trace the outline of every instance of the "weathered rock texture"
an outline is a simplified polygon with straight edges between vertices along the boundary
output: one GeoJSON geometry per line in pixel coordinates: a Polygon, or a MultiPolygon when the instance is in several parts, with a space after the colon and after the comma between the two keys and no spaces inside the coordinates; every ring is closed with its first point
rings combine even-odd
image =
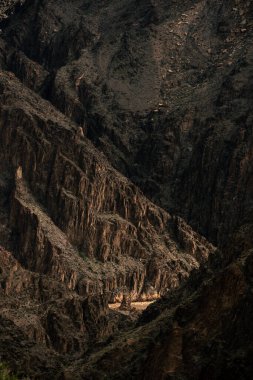
{"type": "Polygon", "coordinates": [[[250,0],[187,0],[182,1],[148,0],[110,0],[102,3],[89,0],[25,0],[1,1],[0,10],[0,222],[1,302],[0,353],[13,369],[33,378],[81,378],[196,379],[251,378],[251,285],[250,268],[252,248],[253,202],[252,164],[253,4],[250,0]],[[153,305],[141,319],[138,327],[118,337],[118,329],[128,323],[107,307],[108,301],[121,301],[124,294],[133,300],[155,299],[166,295],[161,301],[153,305]],[[200,268],[200,274],[188,276],[200,268]],[[243,327],[247,323],[248,335],[243,327]]]}
{"type": "Polygon", "coordinates": [[[0,355],[2,361],[7,361],[13,369],[21,375],[28,375],[32,378],[56,378],[63,370],[64,362],[70,357],[78,357],[85,353],[96,340],[104,339],[112,334],[116,328],[115,316],[107,307],[108,298],[99,296],[94,299],[82,296],[71,290],[61,280],[56,280],[53,276],[41,274],[26,270],[18,262],[11,253],[0,247],[0,304],[1,336],[0,355]]]}
{"type": "Polygon", "coordinates": [[[146,199],[136,187],[109,166],[105,158],[99,154],[86,138],[79,138],[74,125],[47,103],[25,88],[10,74],[3,72],[0,80],[2,88],[1,129],[1,166],[3,171],[16,170],[14,181],[14,189],[10,197],[10,225],[15,235],[16,256],[27,269],[40,273],[49,274],[66,283],[68,287],[82,294],[96,294],[108,291],[112,292],[127,286],[133,297],[153,298],[168,288],[177,286],[182,278],[186,278],[192,268],[198,267],[198,263],[206,259],[213,248],[180,219],[172,217],[146,199]],[[4,169],[7,162],[8,168],[4,169]]]}
{"type": "Polygon", "coordinates": [[[241,230],[233,242],[236,246],[240,244],[241,255],[223,267],[221,260],[216,260],[209,265],[209,269],[194,274],[184,287],[174,291],[148,308],[144,313],[135,329],[130,330],[111,342],[105,349],[90,356],[89,360],[82,360],[72,364],[69,368],[65,369],[65,379],[71,379],[75,373],[77,379],[127,379],[125,378],[152,380],[159,379],[163,380],[171,379],[186,380],[251,379],[253,371],[252,356],[253,345],[252,306],[252,248],[248,251],[248,245],[252,245],[252,225],[241,230]]]}
{"type": "Polygon", "coordinates": [[[195,228],[215,243],[224,244],[227,240],[227,236],[235,230],[251,205],[240,189],[246,186],[246,193],[251,192],[247,164],[251,156],[251,115],[252,97],[250,89],[252,84],[252,1],[229,0],[161,1],[112,1],[99,5],[90,1],[76,0],[70,3],[59,1],[28,2],[6,27],[6,38],[10,45],[7,65],[26,85],[42,94],[71,119],[83,125],[88,137],[102,150],[116,168],[129,177],[152,199],[162,207],[180,214],[195,228]],[[233,216],[228,206],[233,202],[235,206],[233,216]],[[239,178],[242,185],[238,191],[237,185],[239,178]]]}

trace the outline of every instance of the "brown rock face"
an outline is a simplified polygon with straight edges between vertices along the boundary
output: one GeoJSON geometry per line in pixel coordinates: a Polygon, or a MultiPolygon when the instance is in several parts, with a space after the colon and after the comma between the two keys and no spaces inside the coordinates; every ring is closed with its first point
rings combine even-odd
{"type": "MultiPolygon", "coordinates": [[[[87,363],[83,361],[74,364],[66,370],[66,378],[70,379],[78,371],[78,376],[83,379],[95,378],[122,379],[128,378],[145,379],[219,379],[223,378],[234,379],[250,379],[253,371],[251,358],[252,352],[252,279],[249,274],[251,270],[252,250],[242,252],[241,257],[221,269],[220,262],[218,267],[214,262],[208,272],[203,271],[191,277],[186,286],[171,293],[148,308],[141,318],[137,327],[127,332],[107,346],[101,353],[92,355],[87,363]]],[[[241,231],[241,238],[247,239],[246,231],[241,231]]]]}
{"type": "Polygon", "coordinates": [[[68,124],[66,119],[48,104],[21,86],[11,75],[2,73],[2,122],[1,126],[2,166],[5,171],[5,162],[12,166],[12,172],[16,170],[15,189],[11,197],[10,223],[16,236],[17,256],[26,268],[40,273],[49,274],[66,283],[69,288],[77,290],[81,294],[97,294],[105,291],[116,292],[126,285],[134,298],[154,298],[168,288],[177,286],[182,278],[186,277],[192,268],[198,267],[198,263],[207,258],[212,246],[194,232],[186,224],[182,229],[182,234],[174,238],[174,229],[180,224],[168,214],[147,200],[137,188],[109,166],[107,162],[91,145],[85,138],[75,140],[75,126],[68,124]],[[15,96],[14,91],[23,91],[22,102],[15,96]],[[171,262],[177,262],[178,271],[171,270],[171,262]],[[150,266],[155,267],[151,272],[150,266]],[[11,94],[6,96],[8,90],[11,94]],[[184,242],[188,239],[188,245],[184,242]]]}
{"type": "Polygon", "coordinates": [[[161,1],[144,2],[128,1],[112,1],[102,7],[87,1],[74,0],[73,6],[62,1],[26,2],[5,26],[5,38],[8,42],[5,66],[19,77],[25,85],[40,93],[72,120],[83,126],[88,138],[106,155],[112,165],[138,185],[145,194],[163,208],[181,215],[198,231],[214,243],[225,244],[228,235],[236,230],[251,211],[250,161],[251,153],[251,114],[252,98],[250,89],[252,80],[252,1],[218,0],[211,2],[206,0],[173,2],[161,1]],[[234,213],[230,213],[230,203],[234,203],[234,213]],[[245,188],[246,196],[240,189],[245,188]]]}
{"type": "Polygon", "coordinates": [[[68,289],[66,285],[50,276],[36,273],[23,269],[13,255],[0,247],[1,286],[0,293],[1,345],[0,352],[1,360],[9,362],[13,368],[21,374],[29,375],[33,378],[44,378],[48,372],[48,376],[55,376],[61,371],[63,355],[80,355],[87,351],[89,342],[94,340],[94,330],[97,337],[105,337],[110,335],[114,327],[108,308],[98,298],[96,302],[96,320],[93,315],[87,315],[87,311],[91,306],[92,301],[86,297],[80,296],[68,289]],[[99,330],[102,323],[93,322],[103,320],[103,329],[99,330]]]}
{"type": "Polygon", "coordinates": [[[231,0],[138,1],[117,0],[98,3],[88,0],[25,1],[6,0],[0,4],[0,327],[0,358],[23,376],[37,379],[172,379],[189,380],[252,379],[252,330],[251,284],[253,206],[252,155],[253,1],[231,0]],[[108,309],[108,302],[122,302],[122,307],[130,308],[130,302],[160,299],[142,315],[136,326],[126,317],[108,309]]]}

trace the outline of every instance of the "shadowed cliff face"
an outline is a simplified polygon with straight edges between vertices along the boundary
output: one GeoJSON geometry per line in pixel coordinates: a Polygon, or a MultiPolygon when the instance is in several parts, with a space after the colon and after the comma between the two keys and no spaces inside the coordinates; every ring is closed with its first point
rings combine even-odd
{"type": "Polygon", "coordinates": [[[65,378],[71,379],[74,373],[81,379],[123,379],[127,378],[146,379],[207,379],[251,379],[253,370],[251,358],[253,349],[252,340],[252,249],[248,250],[248,244],[252,246],[251,225],[240,230],[233,242],[234,246],[240,243],[241,255],[227,265],[223,265],[221,260],[216,259],[209,264],[208,270],[202,268],[201,272],[195,273],[186,284],[150,306],[141,317],[135,329],[129,330],[111,342],[105,349],[91,355],[89,359],[73,363],[69,368],[65,369],[65,378]]]}
{"type": "Polygon", "coordinates": [[[106,159],[98,153],[86,138],[79,136],[77,127],[47,103],[25,88],[10,74],[3,73],[0,79],[2,87],[1,132],[1,166],[3,171],[16,173],[14,181],[15,189],[9,197],[10,216],[9,221],[10,227],[16,236],[14,249],[16,256],[28,269],[41,273],[48,273],[66,282],[69,288],[75,289],[82,294],[100,293],[106,291],[119,291],[119,297],[125,285],[132,293],[132,297],[155,298],[168,288],[177,286],[198,264],[206,259],[213,247],[197,234],[184,222],[171,216],[147,200],[138,189],[125,178],[110,167],[106,159]],[[22,98],[15,93],[22,93],[22,98]]]}
{"type": "MultiPolygon", "coordinates": [[[[237,169],[239,160],[244,166],[251,154],[249,127],[251,123],[252,43],[252,1],[180,1],[133,1],[97,3],[76,0],[70,4],[60,1],[27,2],[17,15],[13,16],[5,31],[10,48],[6,64],[27,86],[39,92],[70,118],[84,126],[85,133],[105,154],[112,165],[138,185],[147,196],[167,210],[180,214],[196,229],[214,243],[225,244],[228,235],[241,225],[240,221],[249,206],[248,199],[236,189],[237,180],[248,182],[247,168],[237,169]],[[235,212],[232,216],[227,205],[235,202],[235,212]],[[239,216],[239,209],[243,209],[239,216]]],[[[246,193],[252,192],[247,186],[246,193]]]]}
{"type": "Polygon", "coordinates": [[[20,1],[2,1],[0,8],[0,268],[1,338],[6,343],[0,355],[15,369],[32,378],[89,378],[192,379],[251,378],[251,284],[252,170],[252,95],[253,73],[252,24],[253,2],[240,0],[136,1],[20,1]],[[126,291],[132,300],[162,299],[150,307],[135,327],[131,321],[108,308],[108,302],[121,301],[126,291]],[[249,328],[248,336],[243,326],[246,322],[249,328]],[[219,247],[218,252],[210,242],[219,247]]]}
{"type": "MultiPolygon", "coordinates": [[[[19,27],[16,19],[33,11],[33,2],[26,2],[23,7],[11,8],[3,24],[3,36],[1,40],[0,113],[0,189],[1,197],[0,210],[1,222],[0,237],[2,262],[0,271],[3,275],[1,301],[3,305],[1,317],[6,330],[4,337],[6,350],[1,353],[3,359],[9,362],[12,368],[34,377],[44,378],[46,371],[52,378],[63,371],[61,361],[68,361],[83,355],[97,342],[107,340],[122,324],[121,317],[107,308],[108,301],[122,300],[122,293],[127,291],[133,300],[156,299],[170,288],[175,288],[214,251],[214,247],[189,227],[183,219],[172,216],[146,198],[133,183],[113,168],[107,158],[94,147],[68,113],[64,114],[44,98],[50,99],[48,89],[53,87],[52,64],[40,62],[37,51],[38,62],[33,61],[31,55],[18,49],[9,39],[15,39],[12,31],[6,32],[16,23],[15,34],[19,27]],[[14,334],[14,341],[27,348],[27,355],[22,357],[23,348],[11,347],[14,334]],[[38,350],[42,353],[40,358],[35,358],[38,350]],[[13,326],[15,334],[10,333],[13,326]]],[[[27,26],[24,20],[24,33],[27,26]]],[[[41,3],[34,4],[40,8],[41,3]]],[[[34,34],[29,31],[28,37],[34,34]]]]}
{"type": "Polygon", "coordinates": [[[67,356],[76,358],[84,354],[95,341],[109,337],[117,328],[117,317],[107,307],[107,296],[94,298],[80,295],[70,289],[66,284],[52,276],[24,269],[11,253],[5,250],[0,245],[0,266],[1,270],[0,277],[1,284],[0,291],[0,321],[1,341],[0,350],[1,360],[10,363],[11,368],[16,370],[21,375],[28,375],[32,378],[56,378],[63,370],[63,364],[67,356]]]}

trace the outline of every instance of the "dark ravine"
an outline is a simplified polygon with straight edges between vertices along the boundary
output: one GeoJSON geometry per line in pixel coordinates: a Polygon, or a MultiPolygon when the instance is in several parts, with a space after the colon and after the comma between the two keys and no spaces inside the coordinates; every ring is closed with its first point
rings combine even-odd
{"type": "Polygon", "coordinates": [[[252,295],[253,155],[252,125],[253,117],[253,2],[249,0],[186,0],[182,1],[152,0],[109,0],[105,2],[51,0],[5,0],[0,5],[0,319],[0,357],[18,376],[34,379],[104,379],[191,380],[252,379],[253,373],[252,362],[252,295]],[[108,302],[120,302],[125,294],[130,299],[136,301],[157,300],[136,320],[137,313],[128,316],[108,308],[108,302]]]}

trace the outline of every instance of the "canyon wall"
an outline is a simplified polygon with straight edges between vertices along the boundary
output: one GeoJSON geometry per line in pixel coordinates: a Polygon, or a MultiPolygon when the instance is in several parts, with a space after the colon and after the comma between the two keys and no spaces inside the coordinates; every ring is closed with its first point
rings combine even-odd
{"type": "Polygon", "coordinates": [[[32,378],[157,379],[250,379],[252,374],[251,355],[251,262],[252,238],[252,91],[253,71],[252,26],[253,2],[240,0],[126,1],[94,2],[90,0],[23,1],[5,0],[0,5],[0,299],[0,357],[15,371],[32,378]],[[135,325],[132,319],[108,309],[108,302],[120,301],[126,292],[131,299],[140,301],[160,299],[147,310],[135,325]]]}

